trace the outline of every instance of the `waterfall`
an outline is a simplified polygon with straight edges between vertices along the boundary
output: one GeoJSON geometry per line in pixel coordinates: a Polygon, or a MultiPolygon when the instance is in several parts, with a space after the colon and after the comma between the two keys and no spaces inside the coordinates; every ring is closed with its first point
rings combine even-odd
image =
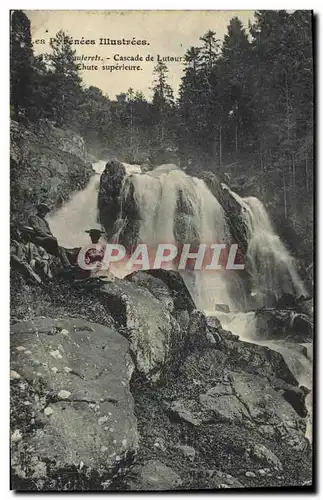
{"type": "Polygon", "coordinates": [[[76,192],[67,203],[52,215],[47,218],[52,232],[58,240],[61,245],[67,248],[72,248],[90,244],[89,237],[84,231],[91,228],[98,228],[97,219],[97,195],[99,186],[100,176],[105,167],[105,162],[101,161],[93,164],[94,173],[85,189],[81,191],[76,192]]]}
{"type": "Polygon", "coordinates": [[[245,221],[248,231],[248,248],[246,256],[246,266],[252,278],[253,289],[251,293],[254,307],[272,306],[283,293],[288,293],[298,297],[302,295],[306,296],[306,289],[299,276],[296,267],[296,263],[287,250],[279,236],[275,232],[267,212],[261,201],[255,197],[247,197],[243,198],[223,184],[230,193],[241,206],[241,215],[245,221]]]}
{"type": "MultiPolygon", "coordinates": [[[[94,173],[84,190],[76,192],[66,204],[47,218],[52,232],[58,240],[61,245],[67,248],[81,247],[90,243],[89,236],[84,231],[91,228],[101,228],[97,221],[97,201],[100,177],[105,168],[106,162],[100,161],[92,164],[94,173]]],[[[124,164],[128,176],[129,174],[142,172],[139,165],[124,164]]]]}
{"type": "MultiPolygon", "coordinates": [[[[160,166],[152,171],[142,174],[134,173],[125,179],[121,193],[121,205],[125,202],[129,189],[128,182],[132,182],[134,189],[134,199],[140,213],[139,241],[148,245],[153,248],[160,243],[200,244],[228,243],[230,237],[222,207],[206,186],[203,180],[187,175],[175,165],[170,164],[160,166]]],[[[207,306],[211,307],[218,302],[234,305],[231,299],[224,270],[211,274],[202,272],[182,271],[183,277],[198,307],[202,309],[207,306]]],[[[122,226],[122,215],[118,220],[117,227],[119,231],[122,226]]]]}
{"type": "MultiPolygon", "coordinates": [[[[202,179],[190,176],[173,164],[160,165],[151,172],[141,173],[137,171],[128,172],[121,191],[121,206],[126,200],[131,183],[133,187],[134,200],[139,211],[139,241],[153,247],[159,243],[184,243],[199,244],[230,243],[231,238],[224,211],[221,205],[202,179]]],[[[270,301],[278,298],[284,293],[291,293],[298,296],[307,294],[298,276],[295,264],[281,240],[274,230],[264,206],[258,199],[253,197],[242,198],[223,183],[221,189],[227,189],[241,207],[241,216],[248,229],[248,249],[245,258],[246,267],[252,282],[252,291],[248,290],[243,278],[238,272],[226,271],[183,271],[182,275],[198,307],[205,310],[214,310],[215,304],[227,304],[231,310],[236,311],[271,305],[270,301]]],[[[122,230],[122,212],[117,223],[118,235],[122,230]]]]}
{"type": "MultiPolygon", "coordinates": [[[[289,293],[297,296],[306,295],[306,290],[298,275],[296,268],[296,264],[284,245],[279,236],[275,233],[265,208],[259,199],[252,197],[248,197],[243,200],[250,209],[248,221],[251,223],[250,231],[251,235],[248,246],[247,259],[249,263],[255,292],[260,291],[265,297],[270,293],[274,293],[277,299],[283,293],[289,293]]],[[[258,305],[267,305],[262,300],[258,305]]]]}
{"type": "MultiPolygon", "coordinates": [[[[241,207],[241,216],[246,224],[248,236],[248,247],[245,262],[251,277],[252,285],[251,295],[244,278],[239,272],[227,271],[181,271],[184,280],[198,308],[204,310],[209,322],[215,317],[220,320],[223,328],[239,335],[241,340],[264,345],[281,353],[289,367],[301,384],[311,388],[312,361],[298,350],[298,344],[288,344],[275,340],[258,340],[255,312],[245,312],[252,304],[253,308],[269,305],[270,294],[274,293],[278,299],[283,293],[292,293],[297,296],[306,294],[304,287],[298,276],[295,264],[281,240],[274,230],[266,210],[261,201],[253,197],[242,198],[223,183],[222,189],[226,189],[241,207]],[[225,304],[231,309],[229,313],[215,310],[215,304],[225,304]]],[[[202,180],[188,175],[175,165],[162,165],[149,172],[141,173],[141,166],[124,164],[126,171],[120,194],[120,211],[116,225],[116,237],[121,233],[125,222],[123,210],[132,187],[135,202],[139,213],[139,241],[152,247],[160,243],[184,243],[199,244],[230,243],[231,237],[225,214],[221,205],[202,180]]],[[[50,227],[62,246],[77,247],[89,243],[89,238],[84,232],[87,228],[97,227],[97,201],[99,182],[99,174],[105,169],[105,161],[92,164],[95,172],[86,188],[82,191],[75,193],[71,200],[49,218],[50,227]]],[[[311,413],[311,393],[307,398],[307,407],[311,413]]],[[[130,271],[120,269],[117,276],[122,277],[130,271]]],[[[307,435],[311,436],[311,421],[309,417],[307,435]]]]}

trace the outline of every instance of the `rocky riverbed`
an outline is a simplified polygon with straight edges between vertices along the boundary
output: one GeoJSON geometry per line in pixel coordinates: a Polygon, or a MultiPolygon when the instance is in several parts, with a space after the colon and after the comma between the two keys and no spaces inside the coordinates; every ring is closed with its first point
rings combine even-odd
{"type": "Polygon", "coordinates": [[[210,327],[203,313],[197,310],[180,275],[175,272],[140,272],[122,280],[116,279],[96,290],[77,289],[62,281],[45,290],[26,285],[13,270],[11,293],[11,438],[12,488],[18,490],[65,491],[88,490],[176,490],[292,486],[312,485],[312,449],[305,436],[306,424],[305,389],[301,387],[280,354],[266,347],[244,342],[216,322],[210,327]]]}

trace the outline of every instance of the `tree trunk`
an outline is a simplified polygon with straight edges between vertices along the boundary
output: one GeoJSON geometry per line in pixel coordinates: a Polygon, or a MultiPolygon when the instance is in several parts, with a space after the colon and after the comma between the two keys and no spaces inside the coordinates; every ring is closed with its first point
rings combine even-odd
{"type": "Polygon", "coordinates": [[[309,186],[308,169],[308,163],[307,150],[305,153],[305,168],[306,184],[306,191],[309,191],[309,186]]]}
{"type": "Polygon", "coordinates": [[[290,139],[290,112],[289,95],[288,84],[287,73],[285,73],[285,86],[286,104],[286,116],[287,132],[287,136],[288,142],[290,139]]]}
{"type": "Polygon", "coordinates": [[[285,178],[285,174],[283,171],[283,184],[284,202],[284,212],[285,218],[286,220],[288,215],[287,208],[287,198],[286,185],[285,178]]]}
{"type": "Polygon", "coordinates": [[[292,157],[292,165],[293,181],[293,187],[297,186],[296,185],[296,173],[295,156],[293,152],[292,157]]]}
{"type": "Polygon", "coordinates": [[[262,172],[263,170],[263,158],[262,149],[260,149],[260,168],[262,172]]]}
{"type": "Polygon", "coordinates": [[[133,113],[132,104],[131,102],[130,109],[130,144],[132,147],[133,139],[133,113]]]}
{"type": "Polygon", "coordinates": [[[219,163],[221,166],[222,162],[222,125],[220,125],[219,128],[219,163]]]}

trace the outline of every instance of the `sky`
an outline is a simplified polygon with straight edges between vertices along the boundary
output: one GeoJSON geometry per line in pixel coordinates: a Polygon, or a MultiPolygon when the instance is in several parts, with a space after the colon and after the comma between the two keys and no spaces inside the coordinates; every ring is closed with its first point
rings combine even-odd
{"type": "MultiPolygon", "coordinates": [[[[227,27],[232,17],[238,16],[247,29],[249,20],[253,20],[254,11],[125,11],[43,10],[25,10],[31,22],[31,31],[35,55],[50,51],[49,38],[54,36],[61,29],[75,40],[94,40],[96,44],[71,45],[76,51],[77,56],[92,56],[102,59],[98,61],[77,61],[88,66],[97,66],[97,70],[82,70],[80,74],[86,86],[92,85],[98,87],[113,100],[118,93],[127,92],[129,87],[143,92],[146,97],[151,97],[151,89],[153,78],[153,69],[156,64],[158,55],[162,57],[183,57],[188,47],[201,45],[199,38],[208,30],[215,31],[218,39],[222,40],[227,31],[227,27]],[[146,41],[147,45],[99,45],[100,38],[113,39],[120,39],[146,41]],[[140,69],[135,71],[103,70],[101,66],[113,66],[117,65],[140,66],[140,69]],[[114,58],[137,56],[143,57],[143,61],[136,62],[126,61],[115,61],[114,58]],[[149,55],[155,60],[145,60],[149,55]]],[[[183,69],[182,61],[176,62],[166,62],[169,70],[168,81],[177,95],[183,69]]]]}

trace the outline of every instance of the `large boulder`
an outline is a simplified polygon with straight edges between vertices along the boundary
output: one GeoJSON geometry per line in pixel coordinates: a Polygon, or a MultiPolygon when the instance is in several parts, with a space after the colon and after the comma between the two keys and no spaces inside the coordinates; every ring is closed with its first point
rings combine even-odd
{"type": "Polygon", "coordinates": [[[280,379],[293,386],[298,386],[298,382],[286,363],[282,355],[274,350],[264,346],[242,341],[232,340],[224,337],[222,348],[222,354],[225,358],[227,367],[233,370],[237,367],[250,373],[258,374],[265,377],[275,377],[280,379]]]}
{"type": "Polygon", "coordinates": [[[122,185],[126,172],[122,163],[116,160],[112,160],[106,164],[106,167],[101,175],[99,187],[98,200],[98,217],[99,221],[104,228],[109,239],[114,235],[115,223],[118,217],[120,210],[120,202],[119,198],[122,185]]]}
{"type": "Polygon", "coordinates": [[[298,413],[281,389],[289,389],[293,387],[280,379],[271,377],[274,372],[277,378],[281,370],[281,376],[297,383],[291,374],[287,378],[288,370],[287,365],[283,371],[284,359],[277,353],[273,353],[273,359],[277,354],[281,359],[280,370],[275,360],[270,369],[270,363],[264,352],[258,352],[258,360],[262,357],[264,368],[260,370],[250,365],[248,371],[244,362],[240,363],[238,357],[234,363],[230,353],[226,353],[222,350],[206,348],[199,352],[195,352],[188,356],[181,366],[180,375],[183,379],[180,390],[176,389],[176,398],[166,404],[167,411],[175,421],[181,420],[196,428],[202,428],[206,425],[224,423],[243,426],[247,429],[252,429],[267,439],[274,436],[285,445],[300,451],[306,446],[305,432],[306,428],[306,421],[298,413]],[[193,387],[188,391],[184,391],[190,382],[193,387]]]}
{"type": "Polygon", "coordinates": [[[63,319],[37,318],[32,321],[17,322],[11,329],[11,442],[12,486],[14,490],[48,490],[52,491],[103,490],[108,488],[114,475],[123,473],[129,466],[138,448],[137,422],[133,412],[133,399],[129,389],[129,383],[134,367],[129,353],[128,342],[115,330],[80,319],[63,319]]]}
{"type": "Polygon", "coordinates": [[[134,356],[137,370],[151,382],[157,382],[165,369],[169,367],[174,361],[173,357],[181,344],[181,329],[167,306],[160,301],[149,290],[130,281],[122,280],[102,286],[99,290],[100,299],[108,309],[123,333],[129,341],[130,348],[134,356]]]}
{"type": "Polygon", "coordinates": [[[145,272],[141,271],[134,273],[123,280],[118,280],[100,287],[98,291],[101,302],[109,311],[121,331],[129,341],[138,372],[151,382],[158,382],[163,374],[177,371],[181,361],[191,352],[213,344],[217,344],[220,340],[216,331],[211,332],[203,313],[193,308],[194,304],[190,295],[179,273],[174,271],[157,270],[145,272]]]}
{"type": "Polygon", "coordinates": [[[144,271],[137,271],[125,277],[126,280],[132,282],[141,287],[147,288],[157,299],[161,301],[166,308],[171,312],[174,310],[174,302],[171,291],[165,282],[159,278],[151,274],[144,271]]]}

